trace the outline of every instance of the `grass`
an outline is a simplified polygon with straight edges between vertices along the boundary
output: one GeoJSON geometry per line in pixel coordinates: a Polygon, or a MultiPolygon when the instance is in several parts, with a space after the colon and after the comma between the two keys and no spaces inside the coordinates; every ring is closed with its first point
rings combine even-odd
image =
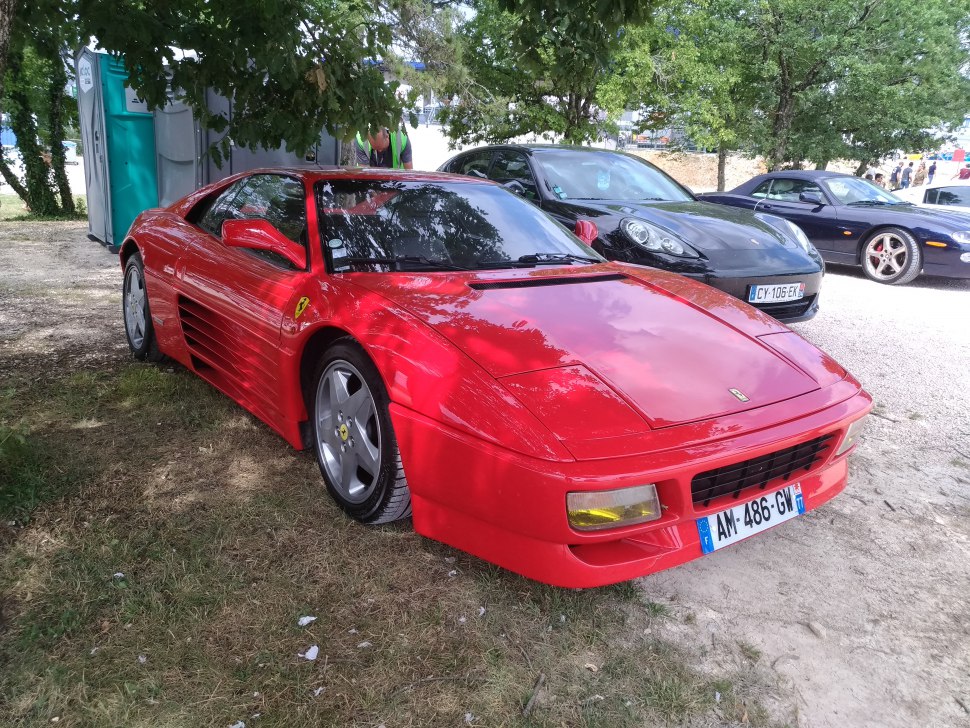
{"type": "Polygon", "coordinates": [[[645,633],[642,625],[670,614],[664,605],[645,601],[633,583],[591,590],[564,590],[532,582],[415,535],[408,523],[369,529],[348,521],[327,497],[312,455],[295,453],[262,425],[182,368],[119,362],[104,369],[78,372],[39,383],[27,372],[16,376],[1,400],[0,421],[8,435],[4,451],[2,518],[19,522],[0,531],[0,726],[109,726],[227,726],[240,719],[261,726],[376,725],[630,726],[705,723],[769,725],[755,697],[765,686],[734,674],[714,676],[691,669],[691,656],[645,633]],[[546,677],[530,715],[522,715],[540,673],[546,677]],[[320,657],[311,662],[297,656],[317,644],[320,657]],[[301,615],[318,617],[307,627],[296,626],[301,615]]]}
{"type": "Polygon", "coordinates": [[[86,219],[87,215],[86,206],[86,195],[73,194],[76,210],[75,215],[54,217],[34,214],[29,211],[22,200],[16,194],[0,194],[0,222],[8,221],[19,222],[62,221],[76,219],[86,219]]]}

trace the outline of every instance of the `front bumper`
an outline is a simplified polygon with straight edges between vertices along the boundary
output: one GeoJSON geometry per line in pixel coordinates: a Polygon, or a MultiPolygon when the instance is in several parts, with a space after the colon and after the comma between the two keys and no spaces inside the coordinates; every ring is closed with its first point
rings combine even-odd
{"type": "Polygon", "coordinates": [[[784,323],[791,323],[809,320],[815,316],[819,309],[820,288],[823,276],[822,271],[813,273],[764,276],[751,275],[735,277],[720,277],[708,276],[703,279],[704,282],[746,302],[751,285],[769,285],[801,282],[805,284],[805,293],[803,298],[795,301],[765,304],[748,304],[784,323]]]}
{"type": "MultiPolygon", "coordinates": [[[[419,534],[445,543],[530,578],[562,587],[593,587],[636,578],[698,558],[702,553],[695,519],[776,490],[791,483],[800,481],[807,512],[832,498],[846,486],[847,456],[833,457],[847,426],[871,409],[871,397],[857,389],[849,398],[808,415],[759,429],[741,430],[742,435],[671,447],[670,432],[664,433],[662,448],[648,453],[576,462],[551,462],[525,457],[451,430],[408,410],[392,404],[391,413],[412,495],[414,528],[419,534]],[[742,494],[736,501],[728,494],[705,505],[692,503],[691,480],[695,474],[780,450],[826,434],[835,434],[832,447],[810,471],[742,494]],[[609,489],[655,482],[665,511],[661,519],[650,523],[595,532],[579,532],[570,527],[565,511],[566,495],[569,491],[609,489]]],[[[722,432],[739,431],[727,425],[722,432]]]]}

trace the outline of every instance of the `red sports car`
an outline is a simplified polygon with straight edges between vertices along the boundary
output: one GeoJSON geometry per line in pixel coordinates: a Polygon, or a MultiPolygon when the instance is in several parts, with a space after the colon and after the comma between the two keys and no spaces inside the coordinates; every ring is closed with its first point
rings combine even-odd
{"type": "Polygon", "coordinates": [[[327,489],[344,511],[362,523],[381,524],[411,515],[417,532],[543,582],[572,587],[601,585],[641,576],[691,560],[813,509],[845,488],[848,457],[872,400],[841,366],[780,323],[725,293],[675,274],[604,260],[542,211],[492,182],[444,174],[335,170],[257,170],[208,186],[166,208],[139,215],[122,247],[124,325],[135,357],[153,360],[168,354],[266,422],[295,448],[314,448],[327,489]]]}

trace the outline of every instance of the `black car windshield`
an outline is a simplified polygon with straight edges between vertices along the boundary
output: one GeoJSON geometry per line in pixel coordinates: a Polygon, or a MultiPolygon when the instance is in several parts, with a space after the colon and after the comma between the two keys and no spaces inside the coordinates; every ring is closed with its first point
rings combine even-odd
{"type": "Polygon", "coordinates": [[[465,182],[378,180],[327,180],[316,183],[316,194],[322,239],[336,271],[448,270],[586,264],[605,260],[538,208],[497,185],[465,182]]]}
{"type": "Polygon", "coordinates": [[[862,205],[890,205],[909,204],[865,179],[850,177],[836,177],[825,181],[828,191],[840,204],[845,205],[857,204],[862,205]]]}
{"type": "Polygon", "coordinates": [[[627,201],[689,201],[694,199],[686,189],[664,173],[644,160],[624,154],[606,151],[557,149],[541,149],[534,152],[533,159],[543,171],[553,195],[562,200],[573,199],[627,201]]]}

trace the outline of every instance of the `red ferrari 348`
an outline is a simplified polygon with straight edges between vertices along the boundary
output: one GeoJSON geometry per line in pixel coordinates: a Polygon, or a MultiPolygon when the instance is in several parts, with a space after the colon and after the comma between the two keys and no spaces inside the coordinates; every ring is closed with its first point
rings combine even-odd
{"type": "Polygon", "coordinates": [[[848,457],[872,400],[840,365],[783,325],[727,294],[675,274],[605,260],[537,208],[492,182],[444,174],[335,170],[257,170],[205,187],[170,206],[141,213],[122,246],[124,322],[131,350],[138,359],[174,358],[245,407],[296,448],[314,448],[330,496],[354,519],[373,525],[412,515],[415,531],[537,580],[569,587],[595,586],[642,576],[698,557],[814,509],[845,488],[848,457]]]}

